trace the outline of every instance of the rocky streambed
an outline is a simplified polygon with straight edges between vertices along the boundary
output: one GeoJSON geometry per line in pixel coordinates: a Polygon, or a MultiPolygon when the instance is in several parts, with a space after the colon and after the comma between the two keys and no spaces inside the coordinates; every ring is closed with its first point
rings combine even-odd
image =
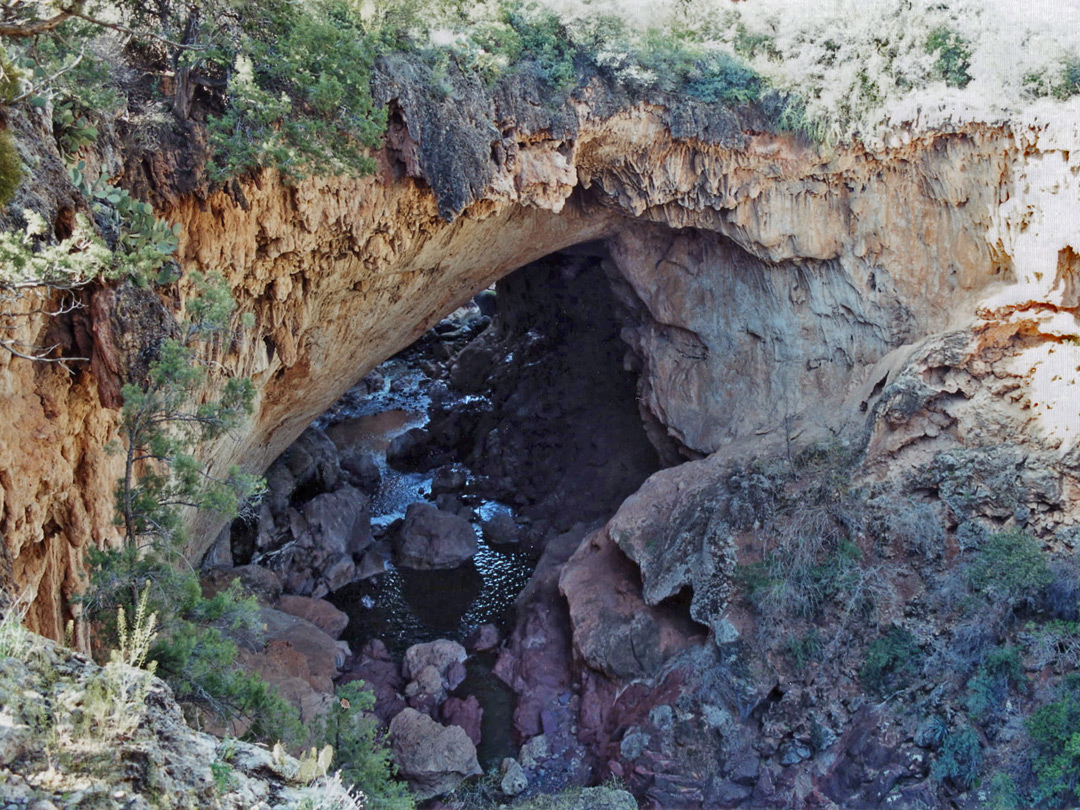
{"type": "Polygon", "coordinates": [[[620,314],[599,249],[588,247],[527,266],[435,326],[420,342],[377,368],[309,428],[267,471],[268,493],[257,513],[238,520],[210,558],[226,567],[219,580],[240,571],[248,582],[269,577],[279,582],[285,610],[333,616],[332,635],[340,638],[334,681],[364,680],[376,695],[375,713],[389,729],[399,767],[419,797],[436,796],[454,788],[464,777],[501,768],[504,793],[547,792],[590,780],[590,762],[575,734],[579,699],[561,673],[569,664],[568,627],[546,638],[525,629],[537,612],[562,616],[566,607],[551,581],[552,559],[564,560],[590,528],[601,523],[660,465],[637,410],[635,380],[620,333],[620,314]],[[522,680],[520,670],[531,658],[552,676],[522,680]],[[523,632],[532,651],[521,649],[523,632]]]}

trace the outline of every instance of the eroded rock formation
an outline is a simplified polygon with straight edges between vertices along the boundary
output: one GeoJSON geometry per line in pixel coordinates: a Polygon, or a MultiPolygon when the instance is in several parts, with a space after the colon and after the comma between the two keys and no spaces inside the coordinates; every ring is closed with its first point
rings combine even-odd
{"type": "MultiPolygon", "coordinates": [[[[315,178],[289,183],[269,172],[209,195],[168,195],[168,161],[131,178],[155,189],[167,217],[185,229],[179,256],[185,268],[222,271],[256,325],[210,357],[227,374],[251,375],[258,389],[255,414],[246,427],[205,449],[212,471],[237,463],[260,472],[321,412],[374,364],[406,345],[447,311],[509,271],[556,250],[587,241],[605,241],[634,323],[623,331],[641,366],[641,411],[665,460],[776,451],[841,432],[871,436],[864,469],[882,477],[901,464],[914,468],[939,449],[1008,440],[1044,454],[1053,478],[1032,508],[1047,529],[1069,519],[1075,491],[1070,462],[1075,428],[1064,418],[1075,373],[1075,255],[1065,223],[1080,201],[1064,134],[972,126],[953,132],[898,132],[887,149],[817,148],[680,108],[627,103],[597,81],[555,111],[531,104],[536,88],[489,97],[475,87],[455,102],[453,114],[406,83],[386,81],[380,91],[394,112],[376,175],[365,179],[315,178]],[[430,125],[447,112],[445,127],[430,125]]],[[[5,356],[0,362],[7,417],[0,429],[0,522],[14,581],[34,593],[31,626],[59,636],[69,596],[78,589],[84,547],[111,543],[112,492],[119,465],[103,449],[116,435],[115,371],[107,361],[69,371],[5,356]]],[[[103,360],[119,353],[123,342],[92,307],[66,340],[103,360]]],[[[191,555],[201,557],[217,536],[221,522],[204,516],[194,522],[191,555]]],[[[40,318],[27,324],[25,334],[42,338],[50,326],[40,318]]]]}

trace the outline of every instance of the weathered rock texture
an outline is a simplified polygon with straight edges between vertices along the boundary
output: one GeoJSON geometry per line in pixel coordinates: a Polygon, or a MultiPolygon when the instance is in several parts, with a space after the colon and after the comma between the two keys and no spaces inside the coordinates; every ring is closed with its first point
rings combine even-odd
{"type": "MultiPolygon", "coordinates": [[[[624,331],[641,364],[641,410],[665,460],[807,442],[844,428],[873,434],[866,469],[880,473],[900,461],[915,466],[931,451],[968,443],[1009,441],[1045,453],[1058,482],[1049,486],[1039,518],[1070,521],[1076,489],[1069,462],[1077,428],[1066,417],[1076,371],[1076,246],[1068,226],[1080,204],[1069,134],[970,126],[958,132],[899,133],[888,150],[810,148],[789,137],[739,131],[732,117],[624,102],[596,81],[556,111],[544,111],[535,87],[501,88],[493,99],[471,84],[441,107],[400,76],[379,85],[393,112],[377,173],[365,179],[313,178],[289,185],[271,172],[205,197],[170,195],[166,164],[129,179],[154,189],[167,217],[185,228],[179,257],[186,268],[222,271],[255,327],[213,351],[223,374],[251,375],[259,392],[250,424],[204,450],[213,472],[236,462],[260,472],[325,408],[378,361],[407,345],[447,311],[506,273],[553,251],[586,241],[606,240],[636,322],[624,331]]],[[[86,545],[111,543],[112,492],[119,464],[102,449],[116,437],[116,370],[106,360],[123,355],[124,342],[93,307],[67,342],[91,347],[97,362],[74,372],[0,356],[6,419],[0,427],[0,527],[14,582],[35,594],[30,625],[58,637],[86,545]]],[[[217,518],[195,520],[191,554],[200,557],[218,534],[217,518]]],[[[31,318],[25,335],[42,343],[49,324],[31,318]]]]}

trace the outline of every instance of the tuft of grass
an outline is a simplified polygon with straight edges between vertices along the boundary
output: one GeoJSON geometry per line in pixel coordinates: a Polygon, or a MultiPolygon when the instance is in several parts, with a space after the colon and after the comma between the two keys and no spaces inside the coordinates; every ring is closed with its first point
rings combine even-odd
{"type": "Polygon", "coordinates": [[[0,619],[0,658],[14,658],[24,662],[35,644],[35,637],[23,624],[29,605],[25,600],[17,600],[8,605],[0,619]]]}
{"type": "Polygon", "coordinates": [[[24,176],[21,159],[17,150],[13,136],[9,130],[1,130],[0,135],[0,209],[10,203],[23,180],[24,176]]]}

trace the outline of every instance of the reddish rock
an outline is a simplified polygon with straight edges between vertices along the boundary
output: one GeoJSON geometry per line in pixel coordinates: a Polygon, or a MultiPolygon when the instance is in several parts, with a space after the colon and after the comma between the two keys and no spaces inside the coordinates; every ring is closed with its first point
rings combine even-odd
{"type": "Polygon", "coordinates": [[[381,723],[386,724],[398,713],[407,706],[401,692],[406,684],[400,673],[400,668],[393,660],[384,643],[379,640],[370,640],[350,663],[349,669],[340,679],[340,684],[361,680],[368,686],[375,696],[375,705],[373,710],[381,723]]]}
{"type": "Polygon", "coordinates": [[[493,650],[499,645],[500,639],[500,634],[498,628],[492,624],[484,624],[479,627],[468,636],[465,641],[465,648],[471,652],[483,652],[493,650]]]}
{"type": "Polygon", "coordinates": [[[407,707],[390,722],[389,733],[392,754],[401,776],[406,779],[417,799],[425,799],[444,794],[456,788],[465,778],[483,773],[476,759],[475,746],[464,729],[458,726],[443,726],[419,712],[407,707]]]}
{"type": "Polygon", "coordinates": [[[572,651],[569,618],[565,603],[558,595],[558,583],[561,567],[573,553],[585,533],[581,530],[557,536],[548,544],[529,583],[517,599],[518,622],[499,655],[494,670],[495,674],[515,691],[518,697],[514,712],[514,730],[519,739],[527,739],[543,733],[541,714],[544,707],[554,702],[560,695],[570,691],[573,678],[571,671],[572,651]]]}
{"type": "Polygon", "coordinates": [[[655,675],[667,660],[690,646],[701,631],[686,615],[685,611],[663,605],[651,607],[644,602],[637,568],[615,545],[605,528],[591,534],[565,565],[559,578],[559,589],[568,601],[575,648],[589,666],[617,680],[625,681],[655,675]]]}
{"type": "Polygon", "coordinates": [[[283,595],[280,600],[278,607],[282,611],[309,621],[317,626],[334,639],[338,639],[348,623],[348,615],[339,610],[326,600],[294,595],[283,595]]]}
{"type": "Polygon", "coordinates": [[[475,696],[470,695],[465,699],[450,697],[445,701],[441,709],[440,715],[444,725],[454,725],[462,727],[476,746],[481,742],[483,710],[475,696]]]}
{"type": "Polygon", "coordinates": [[[477,550],[476,534],[467,520],[455,514],[442,511],[428,503],[416,503],[409,506],[402,526],[396,540],[396,551],[400,565],[419,570],[447,569],[457,567],[473,556],[477,550]]]}
{"type": "Polygon", "coordinates": [[[345,661],[335,640],[309,621],[271,608],[262,608],[261,615],[268,649],[295,651],[296,656],[291,656],[289,660],[302,660],[307,673],[300,671],[300,664],[290,665],[300,677],[304,677],[313,687],[329,693],[333,692],[332,679],[338,675],[338,667],[345,661]]]}
{"type": "Polygon", "coordinates": [[[228,588],[234,580],[239,579],[244,588],[256,597],[261,604],[272,607],[276,606],[281,596],[283,588],[282,581],[277,573],[269,569],[256,565],[246,565],[234,567],[209,569],[201,574],[201,583],[204,596],[209,599],[228,588]]]}

